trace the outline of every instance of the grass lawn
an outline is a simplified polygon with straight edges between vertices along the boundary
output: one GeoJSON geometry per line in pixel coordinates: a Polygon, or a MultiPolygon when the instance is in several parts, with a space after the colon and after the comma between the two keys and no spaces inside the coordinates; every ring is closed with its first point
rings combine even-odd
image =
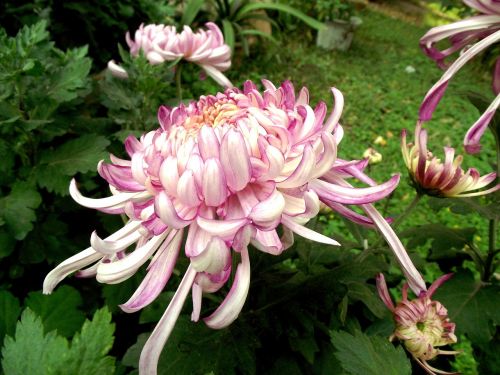
{"type": "MultiPolygon", "coordinates": [[[[262,76],[277,84],[286,79],[292,80],[297,90],[304,85],[309,88],[312,104],[323,99],[331,109],[333,104],[329,88],[334,85],[344,93],[345,104],[342,121],[346,132],[338,154],[345,159],[360,159],[367,147],[375,147],[383,156],[383,162],[370,167],[370,175],[380,182],[387,180],[394,173],[402,173],[401,182],[388,206],[388,214],[394,216],[402,212],[413,198],[415,194],[409,182],[400,149],[400,134],[403,127],[411,131],[410,140],[418,115],[418,108],[427,91],[441,76],[442,72],[435,64],[421,52],[418,43],[420,38],[430,27],[416,25],[366,9],[358,14],[364,22],[356,32],[352,46],[347,52],[327,51],[317,48],[308,30],[304,30],[301,25],[292,32],[282,34],[279,46],[269,48],[268,53],[257,53],[251,59],[245,58],[235,64],[229,75],[235,84],[240,85],[246,78],[258,82],[262,76]],[[386,146],[373,145],[376,136],[383,136],[387,142],[386,146]],[[410,74],[406,70],[406,66],[412,66],[416,71],[410,74]]],[[[427,126],[429,133],[429,148],[437,155],[443,156],[443,146],[454,146],[458,153],[463,153],[462,143],[463,137],[468,128],[478,117],[479,113],[466,97],[466,91],[476,91],[492,96],[490,88],[490,73],[478,62],[465,67],[452,81],[432,120],[427,126]]],[[[455,226],[463,226],[464,216],[451,215],[446,209],[438,212],[430,211],[426,203],[422,203],[400,229],[413,225],[439,222],[455,226]]],[[[494,138],[488,133],[484,140],[484,151],[478,155],[465,157],[464,167],[477,167],[482,174],[492,171],[490,161],[494,159],[494,138]]],[[[487,222],[476,216],[468,215],[466,225],[478,227],[477,239],[486,244],[487,222]]]]}

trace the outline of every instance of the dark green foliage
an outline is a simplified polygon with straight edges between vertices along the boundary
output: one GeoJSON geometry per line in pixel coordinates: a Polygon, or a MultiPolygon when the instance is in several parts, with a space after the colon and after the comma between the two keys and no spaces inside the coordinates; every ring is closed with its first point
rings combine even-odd
{"type": "Polygon", "coordinates": [[[411,374],[411,367],[409,362],[402,347],[395,348],[393,344],[389,342],[386,337],[376,336],[368,336],[356,330],[353,335],[347,332],[340,331],[338,332],[332,332],[332,342],[336,350],[335,355],[340,362],[343,369],[350,375],[378,375],[382,374],[393,375],[407,375],[411,374]]]}
{"type": "Polygon", "coordinates": [[[500,287],[496,283],[490,285],[475,281],[473,275],[468,271],[462,271],[456,273],[453,278],[444,284],[438,291],[435,298],[443,303],[448,308],[450,319],[457,324],[457,334],[466,334],[473,343],[486,348],[496,332],[496,328],[500,323],[500,311],[498,307],[498,302],[500,298],[500,287]]]}
{"type": "Polygon", "coordinates": [[[16,328],[15,336],[6,338],[2,351],[2,368],[6,374],[31,374],[35,375],[64,374],[95,374],[113,374],[115,367],[115,359],[107,355],[113,343],[114,324],[111,323],[111,314],[105,309],[98,310],[94,315],[92,321],[86,320],[80,332],[75,335],[70,344],[66,338],[58,335],[57,331],[46,332],[41,319],[29,308],[24,310],[21,319],[16,328]]]}
{"type": "MultiPolygon", "coordinates": [[[[258,339],[249,327],[243,327],[236,325],[224,330],[212,330],[206,327],[203,322],[195,323],[191,322],[188,316],[181,316],[178,320],[171,336],[159,361],[158,374],[204,374],[212,372],[217,375],[234,374],[256,374],[255,350],[259,345],[258,339]]],[[[138,339],[137,343],[128,350],[123,359],[123,364],[137,368],[141,349],[147,339],[148,334],[141,334],[138,339]]]]}
{"type": "Polygon", "coordinates": [[[161,1],[151,0],[108,0],[104,1],[96,0],[67,1],[49,0],[37,0],[20,2],[7,0],[0,3],[0,24],[12,33],[26,24],[28,25],[36,23],[40,18],[48,20],[50,27],[50,31],[57,45],[61,48],[71,48],[85,44],[89,45],[90,54],[96,63],[93,70],[101,70],[112,57],[117,57],[116,50],[116,43],[125,44],[125,35],[127,31],[133,32],[142,23],[148,21],[159,23],[171,23],[175,10],[173,4],[166,0],[161,1]]]}

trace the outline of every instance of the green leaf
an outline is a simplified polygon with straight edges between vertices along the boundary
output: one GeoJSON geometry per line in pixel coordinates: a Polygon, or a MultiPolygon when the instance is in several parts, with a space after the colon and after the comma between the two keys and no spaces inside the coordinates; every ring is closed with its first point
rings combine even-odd
{"type": "Polygon", "coordinates": [[[87,77],[91,67],[91,60],[88,58],[83,58],[79,56],[79,53],[75,53],[76,58],[69,61],[51,76],[51,82],[47,92],[48,96],[60,103],[72,100],[78,97],[78,91],[83,88],[85,88],[88,83],[88,79],[87,77]]]}
{"type": "Polygon", "coordinates": [[[449,228],[441,224],[429,224],[408,229],[401,233],[401,237],[410,239],[407,245],[408,248],[412,249],[416,247],[425,245],[429,239],[431,242],[431,246],[432,258],[439,258],[451,256],[455,256],[455,252],[451,249],[462,250],[466,244],[467,245],[473,242],[473,237],[476,231],[475,227],[461,228],[449,228]]]}
{"type": "Polygon", "coordinates": [[[353,336],[345,331],[331,332],[331,340],[336,350],[335,355],[340,362],[342,367],[348,374],[355,375],[400,375],[411,374],[411,365],[402,347],[397,348],[384,337],[376,336],[368,336],[356,330],[353,336]]]}
{"type": "Polygon", "coordinates": [[[0,291],[0,343],[2,343],[5,335],[13,335],[15,328],[17,320],[21,310],[19,301],[10,292],[6,291],[0,291]]]}
{"type": "Polygon", "coordinates": [[[377,292],[375,287],[364,282],[354,281],[345,282],[348,289],[347,295],[353,300],[362,302],[376,317],[381,318],[385,316],[389,312],[378,296],[377,292]]]}
{"type": "Polygon", "coordinates": [[[54,150],[45,150],[41,152],[40,162],[37,166],[36,177],[39,185],[46,188],[50,192],[55,192],[61,195],[67,195],[69,183],[72,176],[79,172],[84,173],[91,170],[95,170],[98,162],[106,157],[105,149],[110,143],[105,137],[92,134],[88,134],[76,139],[71,140],[54,150]]]}
{"type": "MultiPolygon", "coordinates": [[[[259,343],[251,330],[244,330],[242,326],[236,323],[230,327],[223,330],[211,330],[201,322],[193,323],[187,315],[181,315],[177,321],[173,332],[170,337],[160,358],[158,366],[158,375],[181,374],[206,374],[211,372],[216,375],[249,374],[255,374],[255,350],[259,343]]],[[[127,366],[138,367],[140,353],[149,334],[140,334],[136,344],[129,348],[124,357],[122,363],[127,366]]]]}
{"type": "Polygon", "coordinates": [[[33,229],[33,223],[36,219],[35,209],[41,204],[41,195],[31,186],[27,182],[19,181],[14,184],[9,195],[0,199],[0,212],[5,222],[10,233],[18,240],[24,239],[29,232],[33,229]]]}
{"type": "Polygon", "coordinates": [[[60,287],[50,295],[45,295],[40,292],[30,292],[24,304],[37,314],[42,319],[44,326],[47,331],[57,330],[58,334],[67,337],[71,337],[81,326],[85,318],[84,313],[77,308],[82,304],[82,300],[78,291],[70,286],[65,285],[60,287]]]}
{"type": "Polygon", "coordinates": [[[30,309],[25,309],[21,317],[21,321],[17,324],[14,338],[6,336],[2,350],[2,367],[5,374],[14,375],[45,375],[69,373],[64,371],[63,362],[68,355],[68,343],[66,339],[58,335],[54,331],[44,334],[44,330],[41,319],[34,314],[30,309]]]}
{"type": "Polygon", "coordinates": [[[16,327],[15,337],[6,337],[4,346],[2,350],[2,366],[5,373],[11,375],[63,375],[67,374],[76,375],[90,375],[113,374],[115,369],[115,359],[107,355],[113,344],[114,325],[111,321],[111,315],[106,308],[96,311],[91,322],[86,320],[80,333],[76,334],[70,346],[64,337],[57,335],[57,331],[52,331],[44,335],[44,328],[41,318],[37,317],[28,307],[23,313],[20,321],[16,327]]]}
{"type": "Polygon", "coordinates": [[[226,44],[230,47],[232,51],[234,50],[235,36],[235,34],[233,26],[230,20],[226,19],[223,19],[222,22],[224,36],[224,40],[226,44]]]}
{"type": "Polygon", "coordinates": [[[500,286],[496,285],[487,285],[475,280],[470,271],[460,271],[438,289],[434,296],[434,300],[439,300],[448,310],[448,314],[451,321],[456,323],[456,331],[457,335],[466,334],[470,340],[479,345],[487,345],[492,338],[495,332],[495,326],[500,324],[500,310],[497,303],[500,299],[500,286]]]}
{"type": "Polygon", "coordinates": [[[191,24],[194,20],[205,2],[204,0],[188,0],[184,8],[181,19],[180,24],[181,26],[186,25],[191,25],[191,24]]]}
{"type": "Polygon", "coordinates": [[[112,347],[114,340],[113,334],[116,326],[111,321],[112,315],[106,307],[96,311],[93,317],[92,321],[86,320],[82,328],[81,332],[76,334],[72,341],[68,359],[66,364],[67,374],[82,375],[86,375],[113,374],[115,367],[115,358],[107,355],[112,347]]]}
{"type": "Polygon", "coordinates": [[[284,4],[276,3],[266,3],[261,2],[257,3],[251,3],[244,6],[240,8],[234,20],[238,20],[242,18],[247,14],[256,10],[265,9],[271,10],[275,10],[281,12],[287,13],[299,19],[314,29],[319,30],[325,27],[325,25],[317,20],[290,6],[284,4]]]}

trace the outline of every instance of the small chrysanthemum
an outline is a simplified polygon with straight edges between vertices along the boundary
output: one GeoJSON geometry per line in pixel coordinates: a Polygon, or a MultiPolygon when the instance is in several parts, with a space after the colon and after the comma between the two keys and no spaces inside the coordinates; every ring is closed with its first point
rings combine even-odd
{"type": "MultiPolygon", "coordinates": [[[[141,50],[151,64],[158,64],[168,61],[173,61],[180,58],[199,65],[207,74],[224,87],[232,87],[231,82],[221,73],[231,67],[231,49],[224,41],[223,34],[216,24],[208,22],[205,29],[199,29],[195,34],[189,26],[184,26],[183,31],[178,34],[174,26],[159,25],[151,24],[146,26],[141,25],[132,39],[129,33],[126,34],[126,40],[132,56],[137,56],[141,50]]],[[[112,60],[108,64],[109,70],[115,75],[121,78],[126,78],[127,72],[112,60]]]]}
{"type": "Polygon", "coordinates": [[[460,353],[456,351],[447,351],[439,349],[439,347],[456,343],[457,339],[454,333],[455,324],[449,321],[446,308],[439,302],[431,299],[436,289],[452,276],[452,274],[445,275],[436,280],[426,292],[421,292],[418,298],[410,301],[407,297],[408,283],[403,286],[403,300],[395,306],[389,294],[383,273],[377,276],[377,287],[380,298],[393,314],[396,325],[396,329],[390,340],[396,338],[402,341],[406,348],[428,374],[453,374],[436,369],[426,362],[441,354],[450,355],[460,353]]]}
{"type": "MultiPolygon", "coordinates": [[[[424,52],[442,68],[447,69],[443,75],[427,93],[420,107],[419,117],[421,121],[429,121],[436,107],[444,94],[451,79],[469,60],[484,50],[500,41],[500,2],[495,0],[464,0],[465,4],[475,10],[478,14],[451,24],[434,27],[421,38],[420,45],[424,52]],[[460,55],[448,68],[445,59],[459,50],[460,55]],[[442,50],[436,47],[439,42],[446,39],[450,41],[450,46],[442,50]]],[[[480,149],[480,140],[497,109],[500,105],[500,56],[496,62],[493,73],[492,88],[496,97],[480,117],[468,130],[464,139],[464,146],[467,153],[478,153],[480,149]]]]}
{"type": "Polygon", "coordinates": [[[469,197],[488,194],[500,189],[500,184],[485,190],[479,190],[496,181],[496,173],[494,172],[481,176],[477,170],[473,168],[468,169],[466,173],[461,167],[463,157],[459,155],[455,158],[455,149],[448,147],[444,147],[445,157],[444,163],[427,149],[427,135],[426,130],[417,125],[415,138],[416,140],[415,144],[407,144],[406,137],[406,130],[403,130],[401,145],[404,161],[409,171],[412,180],[419,192],[430,195],[440,197],[469,197]]]}
{"type": "Polygon", "coordinates": [[[193,321],[199,320],[203,293],[214,293],[227,283],[232,272],[233,256],[240,261],[229,292],[220,306],[203,321],[212,328],[223,328],[235,320],[243,307],[250,286],[250,258],[248,248],[250,243],[259,251],[279,255],[292,244],[294,234],[325,244],[338,245],[336,241],[304,226],[309,220],[317,215],[322,202],[356,223],[378,228],[389,243],[414,291],[418,293],[426,290],[424,281],[413,265],[403,246],[386,221],[371,204],[385,197],[393,191],[400,179],[397,175],[379,186],[363,173],[367,161],[346,161],[337,157],[337,147],[344,134],[339,121],[343,105],[343,96],[334,87],[335,108],[326,120],[326,106],[322,101],[313,109],[309,104],[309,93],[304,87],[297,96],[291,83],[286,81],[278,89],[270,81],[263,81],[265,90],[262,94],[249,80],[242,91],[234,88],[213,96],[203,96],[196,102],[172,108],[161,107],[158,116],[161,127],[144,135],[138,140],[131,136],[124,142],[130,161],[111,156],[111,163],[101,162],[98,167],[99,174],[108,182],[113,196],[92,200],[81,195],[74,180],[70,186],[71,196],[81,205],[113,214],[124,214],[130,219],[123,228],[104,239],[93,233],[90,241],[91,247],[61,263],[44,280],[44,293],[50,293],[63,278],[79,269],[78,276],[95,276],[99,282],[118,283],[130,277],[149,259],[148,273],[135,293],[121,308],[128,312],[137,311],[152,302],[163,289],[171,275],[185,237],[184,252],[190,263],[178,288],[163,316],[144,347],[139,365],[141,374],[154,374],[159,356],[190,291],[193,299],[193,321]],[[346,181],[354,177],[370,186],[355,189],[346,181]],[[351,205],[358,206],[366,212],[365,216],[351,209],[351,205]],[[277,231],[278,226],[282,227],[282,237],[277,231]],[[135,250],[127,250],[135,243],[135,250]]]}

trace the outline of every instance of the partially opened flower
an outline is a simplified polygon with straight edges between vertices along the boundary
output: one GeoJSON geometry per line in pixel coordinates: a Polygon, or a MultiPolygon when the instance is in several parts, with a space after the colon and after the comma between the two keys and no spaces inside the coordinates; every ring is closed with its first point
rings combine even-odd
{"type": "Polygon", "coordinates": [[[45,279],[44,292],[49,294],[60,280],[78,269],[80,276],[95,276],[99,282],[118,283],[130,277],[146,262],[150,260],[146,277],[131,298],[120,307],[127,312],[137,311],[152,302],[164,288],[175,266],[185,236],[184,252],[190,263],[176,293],[143,350],[140,361],[140,372],[146,374],[154,374],[158,358],[190,291],[193,299],[193,321],[199,320],[203,293],[216,293],[229,279],[233,257],[239,260],[232,285],[222,304],[203,321],[212,328],[223,328],[236,319],[244,304],[250,286],[250,260],[248,247],[250,243],[260,251],[278,256],[293,243],[294,234],[325,244],[338,245],[336,241],[304,226],[320,209],[320,200],[339,213],[360,224],[378,227],[393,249],[413,290],[418,293],[426,290],[424,282],[389,225],[370,204],[392,193],[399,180],[399,175],[378,186],[363,173],[367,161],[347,161],[337,158],[337,146],[344,134],[339,122],[343,104],[342,94],[332,87],[336,106],[326,121],[326,106],[322,101],[313,109],[309,104],[309,93],[304,87],[296,97],[292,83],[286,81],[278,88],[264,80],[265,91],[261,94],[252,82],[246,82],[243,90],[229,89],[214,96],[203,96],[196,102],[174,108],[161,107],[158,116],[161,128],[143,135],[139,140],[131,136],[124,142],[130,161],[111,156],[111,164],[101,162],[98,167],[99,174],[109,182],[112,196],[100,199],[85,198],[80,194],[74,180],[70,186],[70,194],[80,204],[112,214],[125,214],[130,218],[124,227],[104,240],[94,232],[91,237],[91,247],[61,263],[45,279]],[[355,189],[347,182],[347,178],[356,178],[371,186],[355,189]],[[360,206],[369,216],[364,216],[351,209],[349,205],[360,206]],[[283,236],[279,236],[276,228],[281,225],[283,236]],[[126,250],[135,243],[134,251],[126,250]]]}
{"type": "MultiPolygon", "coordinates": [[[[189,26],[184,26],[183,31],[178,34],[174,26],[170,26],[150,24],[146,26],[141,25],[132,39],[127,31],[126,39],[131,55],[136,56],[142,51],[151,64],[158,64],[168,61],[174,61],[180,58],[198,65],[217,82],[225,87],[232,87],[231,83],[222,72],[230,68],[231,64],[231,49],[224,41],[222,33],[216,24],[208,22],[205,29],[199,29],[195,34],[189,26]]],[[[110,71],[121,78],[124,70],[112,60],[107,64],[110,71]]]]}
{"type": "MultiPolygon", "coordinates": [[[[461,51],[460,55],[447,69],[441,78],[427,93],[420,108],[419,117],[421,121],[429,121],[435,109],[445,92],[450,80],[469,60],[490,46],[500,41],[500,2],[493,0],[464,0],[465,4],[479,12],[480,14],[448,25],[440,26],[431,29],[420,39],[420,44],[425,53],[437,62],[440,67],[446,68],[445,59],[457,51],[461,51]],[[450,40],[451,46],[443,50],[436,49],[436,43],[446,39],[450,40]]],[[[480,151],[480,140],[500,103],[500,56],[496,62],[493,74],[493,91],[496,97],[476,122],[470,127],[465,136],[464,141],[465,150],[469,153],[476,153],[480,151]]]]}
{"type": "Polygon", "coordinates": [[[395,306],[389,293],[383,274],[379,274],[377,278],[377,287],[380,298],[393,314],[396,325],[395,331],[391,337],[391,341],[395,338],[401,340],[406,348],[428,374],[453,374],[435,368],[429,365],[427,361],[432,359],[439,355],[454,355],[460,352],[441,350],[439,347],[456,343],[457,339],[454,333],[455,325],[449,320],[446,308],[440,302],[431,299],[437,288],[450,278],[452,274],[445,275],[437,279],[426,292],[422,292],[415,300],[408,300],[408,284],[404,284],[402,294],[403,300],[395,306]]]}
{"type": "Polygon", "coordinates": [[[450,147],[444,147],[445,158],[444,163],[427,149],[427,134],[426,130],[417,125],[415,137],[416,139],[415,144],[407,144],[406,137],[406,130],[403,130],[401,145],[404,161],[409,171],[412,180],[418,190],[422,193],[434,196],[443,197],[469,197],[488,194],[500,189],[500,183],[488,189],[480,190],[496,181],[496,173],[494,172],[481,176],[479,172],[474,168],[470,168],[465,172],[461,167],[463,157],[459,154],[455,159],[455,150],[450,147]]]}

